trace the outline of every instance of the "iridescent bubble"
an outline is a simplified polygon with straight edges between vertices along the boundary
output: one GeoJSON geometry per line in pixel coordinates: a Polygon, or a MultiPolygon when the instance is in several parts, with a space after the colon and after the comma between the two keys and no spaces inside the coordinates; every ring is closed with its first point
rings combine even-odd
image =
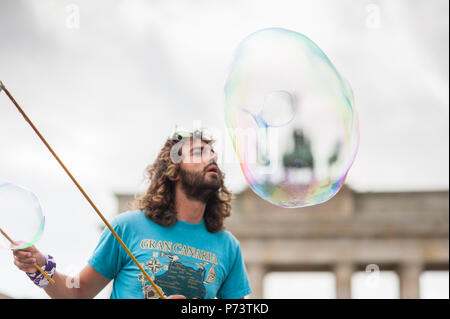
{"type": "Polygon", "coordinates": [[[0,240],[4,248],[24,249],[33,245],[41,238],[44,228],[45,220],[38,197],[31,191],[23,187],[7,182],[0,182],[0,229],[4,232],[0,236],[0,240]],[[13,245],[8,241],[4,234],[16,244],[13,245]]]}
{"type": "Polygon", "coordinates": [[[238,45],[225,87],[227,126],[244,175],[251,188],[262,198],[276,205],[284,207],[303,207],[321,203],[333,197],[343,185],[357,152],[359,141],[358,119],[354,106],[352,89],[346,80],[342,78],[323,51],[307,37],[297,32],[279,28],[270,28],[257,31],[246,38],[238,45]]]}

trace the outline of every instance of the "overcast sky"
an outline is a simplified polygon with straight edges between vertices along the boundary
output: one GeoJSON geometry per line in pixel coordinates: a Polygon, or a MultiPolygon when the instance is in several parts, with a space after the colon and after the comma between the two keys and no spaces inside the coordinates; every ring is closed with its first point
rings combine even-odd
{"type": "MultiPolygon", "coordinates": [[[[282,27],[305,34],[322,49],[354,89],[355,105],[360,117],[361,142],[359,152],[347,181],[356,191],[448,190],[449,134],[448,0],[398,0],[394,1],[328,0],[315,1],[259,0],[123,1],[1,0],[0,5],[0,77],[68,167],[109,219],[117,212],[114,192],[135,192],[143,189],[142,176],[145,166],[153,161],[163,142],[176,125],[192,128],[194,121],[200,121],[203,127],[225,128],[223,87],[236,45],[248,34],[265,27],[282,27]]],[[[4,94],[0,94],[0,180],[8,180],[31,188],[41,199],[47,222],[44,235],[38,246],[56,256],[62,267],[82,268],[98,241],[100,221],[4,94]]],[[[0,291],[16,297],[44,297],[9,261],[9,252],[0,253],[0,291]]],[[[237,164],[223,165],[229,187],[237,193],[246,186],[237,164]]],[[[219,137],[227,148],[222,152],[232,152],[230,140],[224,135],[219,137]]]]}

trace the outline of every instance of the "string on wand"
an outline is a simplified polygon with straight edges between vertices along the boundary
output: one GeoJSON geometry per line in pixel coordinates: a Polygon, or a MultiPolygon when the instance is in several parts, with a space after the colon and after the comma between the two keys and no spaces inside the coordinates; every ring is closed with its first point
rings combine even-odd
{"type": "Polygon", "coordinates": [[[167,298],[160,289],[153,281],[122,240],[109,223],[93,202],[80,185],[56,154],[51,147],[32,122],[1,81],[0,82],[0,94],[2,90],[3,90],[21,114],[25,120],[31,127],[37,135],[70,178],[97,214],[108,228],[136,265],[153,287],[161,298],[165,299],[167,298]]]}

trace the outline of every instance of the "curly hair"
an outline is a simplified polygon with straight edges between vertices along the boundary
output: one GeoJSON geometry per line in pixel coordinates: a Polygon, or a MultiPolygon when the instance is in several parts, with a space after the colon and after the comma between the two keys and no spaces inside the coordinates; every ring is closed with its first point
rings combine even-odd
{"type": "MultiPolygon", "coordinates": [[[[172,147],[180,141],[168,138],[153,164],[148,166],[146,170],[146,177],[150,184],[144,195],[134,198],[133,207],[143,211],[145,216],[161,226],[169,226],[174,225],[177,221],[177,213],[175,207],[175,183],[172,179],[176,178],[180,171],[180,164],[173,162],[170,155],[172,147]]],[[[224,186],[224,176],[220,175],[221,187],[208,198],[204,214],[204,220],[206,228],[209,232],[214,233],[224,229],[224,220],[231,215],[231,205],[232,193],[224,186]]],[[[202,136],[202,141],[212,144],[215,140],[207,139],[202,136]]],[[[187,141],[193,141],[190,137],[187,141]]]]}

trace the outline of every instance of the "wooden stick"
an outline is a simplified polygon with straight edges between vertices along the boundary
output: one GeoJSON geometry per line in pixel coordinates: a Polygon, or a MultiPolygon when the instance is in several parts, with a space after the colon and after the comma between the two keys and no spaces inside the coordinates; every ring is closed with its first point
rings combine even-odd
{"type": "MultiPolygon", "coordinates": [[[[35,268],[43,274],[47,279],[50,283],[55,284],[55,281],[42,269],[39,265],[35,264],[35,268]]],[[[0,227],[0,233],[13,245],[15,245],[15,243],[0,227]]]]}
{"type": "Polygon", "coordinates": [[[14,241],[0,228],[0,232],[10,243],[14,245],[14,241]]]}
{"type": "Polygon", "coordinates": [[[2,89],[13,103],[24,118],[35,132],[51,153],[76,186],[86,199],[97,214],[102,220],[112,233],[133,261],[153,287],[160,296],[161,298],[166,299],[163,293],[159,288],[153,281],[148,274],[136,259],[128,248],[122,240],[96,206],[77,181],[56,154],[25,113],[10,93],[6,88],[0,80],[0,93],[2,89]]]}

